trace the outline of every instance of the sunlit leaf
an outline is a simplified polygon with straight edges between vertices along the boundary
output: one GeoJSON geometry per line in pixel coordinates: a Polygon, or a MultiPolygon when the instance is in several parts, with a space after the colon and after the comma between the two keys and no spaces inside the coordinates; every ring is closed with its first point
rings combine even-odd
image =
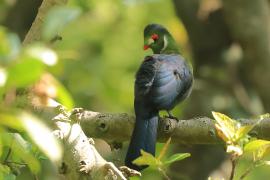
{"type": "Polygon", "coordinates": [[[270,165],[270,161],[264,161],[265,166],[266,165],[270,165]]]}
{"type": "Polygon", "coordinates": [[[31,115],[27,113],[22,113],[21,115],[20,113],[20,118],[23,125],[28,134],[35,143],[41,150],[44,154],[48,156],[50,160],[54,161],[58,161],[61,159],[62,153],[62,149],[59,143],[55,138],[48,127],[44,124],[43,125],[42,121],[32,115],[31,115]]]}
{"type": "Polygon", "coordinates": [[[52,50],[44,46],[40,45],[36,45],[28,47],[25,51],[26,56],[29,57],[39,60],[45,64],[49,66],[52,66],[56,64],[58,59],[58,57],[56,53],[52,50]]]}
{"type": "Polygon", "coordinates": [[[257,139],[259,140],[254,140],[248,143],[244,146],[244,151],[249,152],[255,151],[258,150],[258,149],[263,147],[267,145],[270,145],[270,141],[264,140],[257,139]]]}
{"type": "Polygon", "coordinates": [[[56,7],[51,10],[50,11],[45,19],[43,29],[43,37],[48,40],[50,40],[55,36],[61,33],[61,32],[66,25],[75,19],[81,14],[81,10],[78,8],[74,8],[62,6],[57,6],[59,7],[56,7]]]}
{"type": "Polygon", "coordinates": [[[256,140],[252,141],[246,144],[244,148],[245,152],[253,152],[253,156],[255,160],[258,159],[262,159],[262,158],[270,153],[270,141],[262,140],[256,140]]]}
{"type": "MultiPolygon", "coordinates": [[[[3,176],[10,173],[10,168],[7,166],[0,163],[0,174],[2,174],[2,176],[3,176]]],[[[0,178],[1,178],[1,177],[0,176],[0,178]]]]}
{"type": "Polygon", "coordinates": [[[165,160],[164,164],[170,164],[174,162],[179,161],[191,156],[191,154],[189,153],[177,153],[171,156],[167,159],[165,160]]]}
{"type": "Polygon", "coordinates": [[[4,86],[5,86],[7,79],[7,72],[5,68],[0,67],[0,97],[3,97],[3,95],[5,92],[4,86]]]}
{"type": "Polygon", "coordinates": [[[270,118],[270,113],[265,113],[267,114],[263,114],[259,116],[259,119],[262,120],[263,119],[270,118]]]}
{"type": "Polygon", "coordinates": [[[171,141],[171,136],[166,142],[161,150],[161,151],[157,159],[160,160],[163,158],[168,149],[169,145],[171,141]]]}
{"type": "Polygon", "coordinates": [[[141,156],[136,159],[131,163],[133,163],[140,166],[145,165],[153,166],[157,166],[161,165],[161,162],[157,159],[151,154],[142,150],[141,151],[141,156]]]}
{"type": "Polygon", "coordinates": [[[216,112],[212,112],[213,116],[217,122],[218,124],[218,130],[222,132],[223,135],[221,136],[226,136],[221,138],[224,139],[228,139],[225,141],[233,141],[234,134],[236,133],[237,127],[237,126],[240,126],[240,124],[238,125],[238,123],[227,116],[221,113],[216,112]]]}
{"type": "Polygon", "coordinates": [[[13,114],[4,113],[0,113],[0,125],[3,126],[10,128],[15,129],[19,131],[23,130],[23,128],[17,116],[13,114]]]}
{"type": "Polygon", "coordinates": [[[0,87],[4,86],[6,82],[7,78],[7,74],[6,69],[0,67],[0,87]]]}
{"type": "Polygon", "coordinates": [[[237,131],[235,135],[235,141],[236,141],[244,137],[245,136],[254,128],[255,124],[253,125],[241,126],[237,131]]]}
{"type": "Polygon", "coordinates": [[[215,127],[217,131],[217,135],[225,142],[227,143],[227,144],[231,142],[231,139],[228,139],[231,137],[227,134],[225,133],[227,132],[224,132],[222,127],[218,124],[215,124],[215,127]]]}

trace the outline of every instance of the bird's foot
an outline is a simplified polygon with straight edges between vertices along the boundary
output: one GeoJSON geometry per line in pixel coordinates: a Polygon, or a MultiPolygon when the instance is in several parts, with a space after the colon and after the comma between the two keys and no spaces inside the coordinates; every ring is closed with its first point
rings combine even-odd
{"type": "Polygon", "coordinates": [[[168,115],[164,117],[166,118],[173,119],[177,121],[178,123],[179,119],[177,117],[168,115]]]}
{"type": "Polygon", "coordinates": [[[165,118],[168,118],[176,120],[178,123],[179,119],[177,117],[173,116],[171,112],[169,111],[167,111],[168,115],[169,116],[165,116],[165,118]]]}

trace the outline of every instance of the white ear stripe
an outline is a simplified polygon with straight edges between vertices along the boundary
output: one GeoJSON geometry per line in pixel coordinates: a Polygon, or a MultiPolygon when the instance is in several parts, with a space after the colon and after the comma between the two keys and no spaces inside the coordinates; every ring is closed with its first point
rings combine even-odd
{"type": "Polygon", "coordinates": [[[149,38],[148,41],[148,45],[152,44],[153,42],[154,44],[154,40],[151,38],[149,38]]]}
{"type": "Polygon", "coordinates": [[[168,44],[168,40],[166,35],[164,35],[164,45],[161,51],[165,50],[167,48],[168,44]]]}

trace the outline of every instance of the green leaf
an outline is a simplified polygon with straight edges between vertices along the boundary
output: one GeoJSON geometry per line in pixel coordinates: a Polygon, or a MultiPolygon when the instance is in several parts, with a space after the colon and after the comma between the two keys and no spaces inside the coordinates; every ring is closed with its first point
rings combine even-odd
{"type": "Polygon", "coordinates": [[[43,36],[46,40],[50,40],[55,36],[61,33],[61,32],[67,24],[74,20],[75,19],[81,14],[81,10],[78,8],[74,8],[63,6],[57,6],[52,9],[49,12],[46,18],[45,19],[43,29],[43,36]]]}
{"type": "Polygon", "coordinates": [[[69,92],[57,79],[53,78],[53,83],[56,87],[57,91],[57,99],[59,102],[60,103],[65,106],[65,107],[69,109],[73,108],[74,104],[73,98],[72,97],[69,92]]]}
{"type": "Polygon", "coordinates": [[[165,163],[163,164],[170,164],[174,162],[179,161],[191,156],[191,154],[189,153],[179,153],[175,154],[171,156],[163,162],[165,163]]]}
{"type": "Polygon", "coordinates": [[[0,115],[0,125],[6,127],[18,130],[18,131],[22,131],[23,129],[23,128],[17,116],[12,114],[2,113],[0,115]]]}
{"type": "Polygon", "coordinates": [[[262,159],[262,158],[270,153],[270,141],[262,140],[256,140],[252,141],[245,145],[244,150],[247,152],[253,152],[253,154],[254,160],[258,160],[262,159]]]}
{"type": "Polygon", "coordinates": [[[4,68],[0,67],[0,87],[3,87],[5,84],[7,80],[7,70],[4,68]]]}
{"type": "Polygon", "coordinates": [[[7,85],[10,87],[24,87],[34,83],[34,82],[38,80],[43,71],[44,67],[44,64],[41,62],[31,58],[26,58],[28,59],[22,59],[22,61],[11,66],[8,70],[8,76],[7,85]]]}
{"type": "Polygon", "coordinates": [[[212,112],[213,116],[217,122],[216,127],[218,134],[224,141],[228,143],[229,142],[233,142],[233,139],[235,132],[236,134],[237,126],[241,126],[240,125],[240,124],[238,125],[238,123],[227,116],[221,113],[216,112],[212,112]]]}
{"type": "Polygon", "coordinates": [[[16,176],[13,174],[12,173],[4,175],[3,179],[6,180],[16,180],[16,176]]]}
{"type": "Polygon", "coordinates": [[[34,44],[36,45],[32,45],[26,49],[24,53],[26,57],[29,57],[40,61],[49,66],[52,66],[56,64],[58,59],[58,57],[56,53],[52,50],[44,46],[39,44],[34,44]]]}
{"type": "Polygon", "coordinates": [[[62,154],[62,148],[59,143],[56,139],[51,132],[51,130],[40,120],[36,117],[30,114],[26,113],[21,113],[20,116],[21,123],[22,123],[26,131],[30,137],[34,142],[46,156],[48,156],[51,161],[56,162],[60,161],[62,154]]]}
{"type": "Polygon", "coordinates": [[[166,142],[161,150],[161,151],[157,159],[160,160],[163,158],[168,149],[169,145],[171,141],[171,136],[166,142]]]}
{"type": "Polygon", "coordinates": [[[141,151],[141,156],[136,159],[131,163],[133,163],[140,166],[144,165],[148,165],[154,167],[161,165],[161,162],[157,159],[151,154],[142,150],[141,151]]]}
{"type": "Polygon", "coordinates": [[[4,173],[2,174],[6,174],[10,173],[10,168],[7,166],[0,163],[0,172],[4,173]]]}
{"type": "Polygon", "coordinates": [[[263,114],[259,116],[259,119],[262,120],[268,118],[270,118],[270,113],[265,113],[267,114],[263,114]]]}
{"type": "Polygon", "coordinates": [[[254,128],[256,124],[253,125],[241,126],[237,131],[235,135],[235,141],[237,141],[242,138],[244,137],[254,128]]]}
{"type": "Polygon", "coordinates": [[[263,161],[264,165],[268,165],[269,166],[270,165],[270,161],[264,161],[264,163],[263,161]]]}
{"type": "Polygon", "coordinates": [[[269,146],[270,145],[270,141],[263,140],[257,139],[259,140],[254,140],[248,143],[244,146],[244,151],[248,152],[252,152],[258,150],[263,147],[265,146],[269,146]]]}
{"type": "Polygon", "coordinates": [[[1,136],[4,136],[3,140],[5,141],[4,143],[10,147],[13,153],[12,156],[16,156],[20,158],[23,162],[25,162],[33,173],[37,173],[40,169],[40,165],[37,159],[29,152],[28,148],[28,142],[27,142],[22,138],[20,134],[16,133],[10,134],[12,133],[7,133],[1,136]]]}
{"type": "Polygon", "coordinates": [[[0,163],[0,179],[7,180],[15,180],[16,178],[16,176],[15,175],[11,173],[10,167],[7,166],[0,163]]]}

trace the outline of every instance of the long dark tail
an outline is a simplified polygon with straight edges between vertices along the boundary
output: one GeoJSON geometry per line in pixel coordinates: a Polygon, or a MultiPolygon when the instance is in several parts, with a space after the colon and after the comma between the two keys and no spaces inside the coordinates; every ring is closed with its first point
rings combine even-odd
{"type": "Polygon", "coordinates": [[[127,153],[125,161],[126,166],[136,170],[141,170],[147,166],[137,166],[131,162],[140,156],[141,156],[140,150],[142,149],[143,150],[154,155],[155,155],[155,147],[157,135],[158,119],[158,111],[149,110],[149,108],[145,108],[135,103],[135,108],[136,120],[135,125],[131,139],[127,153]]]}

